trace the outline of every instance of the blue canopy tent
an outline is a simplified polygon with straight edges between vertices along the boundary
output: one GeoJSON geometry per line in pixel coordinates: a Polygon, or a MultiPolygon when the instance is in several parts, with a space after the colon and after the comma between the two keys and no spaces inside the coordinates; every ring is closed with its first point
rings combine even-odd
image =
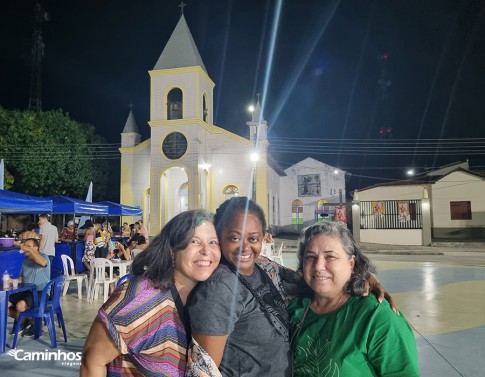
{"type": "MultiPolygon", "coordinates": [[[[73,218],[75,218],[76,214],[85,215],[104,215],[108,213],[108,206],[93,203],[78,199],[74,199],[69,197],[57,195],[47,198],[53,200],[53,214],[73,214],[73,218]]],[[[56,248],[56,256],[51,264],[51,277],[61,273],[63,269],[62,263],[60,255],[65,254],[70,255],[74,261],[76,273],[85,269],[82,263],[83,245],[82,241],[69,244],[59,244],[56,248]]],[[[65,224],[65,218],[63,222],[65,224]]]]}
{"type": "Polygon", "coordinates": [[[52,212],[53,206],[53,201],[48,198],[42,198],[18,193],[6,190],[0,190],[0,213],[11,214],[24,214],[47,213],[52,212]]]}
{"type": "Polygon", "coordinates": [[[142,215],[142,209],[138,207],[135,207],[108,201],[102,201],[100,202],[95,203],[97,204],[104,205],[108,206],[108,215],[113,216],[138,216],[142,215]]]}
{"type": "Polygon", "coordinates": [[[52,200],[53,206],[52,213],[59,214],[64,214],[71,213],[76,214],[99,215],[104,215],[108,213],[108,207],[104,205],[88,202],[81,200],[58,195],[47,198],[52,200]]]}
{"type": "MultiPolygon", "coordinates": [[[[24,214],[47,213],[51,212],[53,205],[52,200],[18,193],[6,190],[0,190],[0,213],[5,214],[24,214]]],[[[19,275],[22,263],[25,257],[24,254],[20,253],[18,248],[0,252],[0,271],[8,271],[12,277],[18,277],[19,275]]]]}

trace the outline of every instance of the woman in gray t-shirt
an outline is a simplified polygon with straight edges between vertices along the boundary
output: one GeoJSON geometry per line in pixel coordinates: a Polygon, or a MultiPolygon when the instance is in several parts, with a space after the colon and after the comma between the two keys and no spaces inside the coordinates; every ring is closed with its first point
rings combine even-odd
{"type": "Polygon", "coordinates": [[[263,211],[257,204],[245,197],[235,197],[222,204],[216,212],[215,223],[223,257],[219,266],[209,280],[199,285],[194,292],[189,308],[193,336],[215,361],[223,375],[240,376],[289,376],[289,346],[287,305],[289,300],[289,291],[299,278],[296,272],[285,268],[263,257],[259,256],[266,227],[266,223],[263,211]]]}

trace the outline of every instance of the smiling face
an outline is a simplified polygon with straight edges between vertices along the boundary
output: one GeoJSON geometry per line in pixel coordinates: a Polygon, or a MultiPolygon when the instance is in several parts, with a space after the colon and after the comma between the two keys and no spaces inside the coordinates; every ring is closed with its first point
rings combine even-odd
{"type": "Polygon", "coordinates": [[[347,282],[349,282],[355,261],[355,256],[351,257],[346,253],[338,237],[327,235],[318,235],[306,246],[303,261],[303,276],[306,283],[315,293],[315,295],[328,298],[332,298],[343,293],[347,282]]]}
{"type": "Polygon", "coordinates": [[[204,222],[195,228],[194,235],[187,248],[183,250],[175,251],[174,256],[175,265],[174,278],[175,282],[180,284],[194,286],[199,282],[207,280],[218,266],[221,256],[219,244],[216,232],[213,224],[209,222],[204,222]]]}
{"type": "Polygon", "coordinates": [[[235,267],[239,269],[241,274],[248,276],[252,274],[254,270],[255,261],[261,251],[264,232],[263,225],[257,216],[251,213],[239,212],[234,216],[233,220],[224,227],[221,233],[221,249],[225,259],[235,267]]]}

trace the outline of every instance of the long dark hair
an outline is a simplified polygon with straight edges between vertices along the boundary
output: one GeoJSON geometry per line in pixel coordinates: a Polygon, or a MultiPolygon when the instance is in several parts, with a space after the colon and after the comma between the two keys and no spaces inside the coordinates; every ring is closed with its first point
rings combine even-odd
{"type": "MultiPolygon", "coordinates": [[[[366,282],[369,278],[371,273],[375,272],[375,268],[371,261],[364,255],[361,248],[355,241],[352,235],[345,224],[338,222],[329,222],[323,221],[310,226],[304,229],[301,233],[298,245],[298,272],[303,274],[303,265],[305,250],[309,243],[316,237],[320,235],[326,235],[336,237],[339,239],[345,251],[349,258],[355,255],[355,261],[352,274],[345,288],[348,293],[352,295],[362,295],[366,282]]],[[[299,293],[304,296],[313,296],[313,291],[308,286],[302,278],[301,281],[299,293]]]]}
{"type": "Polygon", "coordinates": [[[236,214],[243,212],[252,213],[258,217],[262,225],[262,233],[266,228],[266,222],[263,209],[255,202],[247,197],[232,197],[221,204],[217,210],[214,217],[214,222],[219,240],[220,240],[223,229],[231,224],[236,214]]]}
{"type": "Polygon", "coordinates": [[[148,278],[152,283],[155,288],[166,289],[170,288],[173,283],[174,269],[174,254],[188,247],[194,235],[196,227],[206,222],[214,223],[213,215],[209,211],[202,209],[197,209],[183,212],[174,217],[166,224],[158,235],[154,237],[145,250],[137,255],[133,262],[131,269],[133,275],[143,276],[148,278]]]}

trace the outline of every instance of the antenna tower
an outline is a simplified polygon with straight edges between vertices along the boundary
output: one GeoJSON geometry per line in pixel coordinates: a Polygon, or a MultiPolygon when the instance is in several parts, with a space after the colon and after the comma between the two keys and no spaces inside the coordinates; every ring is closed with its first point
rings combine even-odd
{"type": "Polygon", "coordinates": [[[45,45],[43,40],[42,31],[42,23],[49,20],[49,14],[45,12],[38,2],[34,7],[34,26],[32,50],[31,80],[30,85],[29,110],[38,112],[42,111],[41,96],[42,96],[41,85],[41,65],[44,54],[45,45]]]}

